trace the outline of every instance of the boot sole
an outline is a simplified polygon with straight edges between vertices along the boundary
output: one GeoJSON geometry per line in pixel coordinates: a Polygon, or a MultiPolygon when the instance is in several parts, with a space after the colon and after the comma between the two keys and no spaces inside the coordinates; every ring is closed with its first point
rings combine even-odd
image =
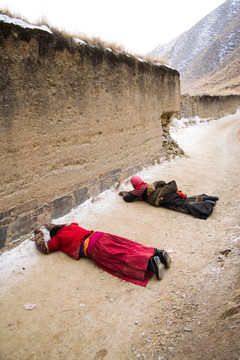
{"type": "Polygon", "coordinates": [[[171,259],[168,253],[166,252],[168,251],[163,251],[162,255],[164,259],[166,268],[170,268],[172,260],[171,259]]]}
{"type": "Polygon", "coordinates": [[[158,280],[162,280],[163,274],[164,265],[161,262],[158,256],[155,256],[154,258],[154,262],[156,266],[156,270],[155,274],[158,280]]]}
{"type": "Polygon", "coordinates": [[[168,268],[172,265],[171,264],[172,261],[167,251],[163,250],[158,250],[157,249],[156,254],[160,259],[160,260],[164,265],[167,269],[168,268]]]}

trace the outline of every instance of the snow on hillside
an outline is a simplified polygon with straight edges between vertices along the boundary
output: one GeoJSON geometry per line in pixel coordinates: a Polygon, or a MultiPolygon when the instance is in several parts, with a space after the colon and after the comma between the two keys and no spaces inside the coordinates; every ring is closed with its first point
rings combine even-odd
{"type": "MultiPolygon", "coordinates": [[[[175,67],[178,71],[183,72],[196,56],[209,46],[211,42],[225,32],[228,26],[239,11],[240,7],[240,0],[228,0],[202,19],[194,26],[189,30],[185,32],[175,39],[164,45],[160,44],[156,49],[151,52],[153,55],[162,57],[166,56],[171,66],[175,67]]],[[[222,40],[220,50],[221,48],[220,61],[222,62],[231,51],[235,48],[236,35],[239,43],[239,35],[235,33],[235,28],[232,32],[228,33],[222,40]]]]}

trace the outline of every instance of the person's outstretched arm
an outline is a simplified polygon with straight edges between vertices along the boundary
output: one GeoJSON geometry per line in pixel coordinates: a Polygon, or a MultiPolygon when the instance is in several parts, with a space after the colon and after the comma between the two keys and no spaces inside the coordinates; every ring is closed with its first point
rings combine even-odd
{"type": "Polygon", "coordinates": [[[37,249],[43,253],[48,254],[49,252],[48,246],[48,242],[44,240],[43,232],[37,229],[34,232],[35,238],[35,242],[37,249]]]}
{"type": "Polygon", "coordinates": [[[122,196],[124,201],[128,202],[132,202],[138,198],[136,195],[132,194],[132,192],[131,191],[127,192],[129,191],[123,191],[119,192],[119,195],[122,196]]]}

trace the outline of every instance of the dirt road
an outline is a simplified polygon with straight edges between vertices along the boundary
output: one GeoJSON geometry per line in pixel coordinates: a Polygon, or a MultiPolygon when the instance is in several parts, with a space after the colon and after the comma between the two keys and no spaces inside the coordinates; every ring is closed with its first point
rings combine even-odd
{"type": "MultiPolygon", "coordinates": [[[[140,202],[130,204],[124,203],[118,194],[119,190],[107,192],[104,199],[80,207],[80,212],[73,212],[66,217],[67,222],[76,221],[85,228],[114,233],[153,247],[168,249],[172,258],[172,267],[164,272],[163,281],[152,278],[146,288],[122,281],[100,270],[88,259],[76,261],[59,252],[46,256],[38,253],[33,242],[28,241],[0,257],[0,283],[1,287],[0,302],[0,360],[37,360],[122,359],[192,360],[205,359],[231,360],[240,358],[240,283],[239,279],[240,199],[240,114],[187,128],[178,140],[185,152],[185,156],[143,171],[140,175],[148,182],[161,179],[167,181],[175,179],[180,189],[189,195],[204,193],[218,195],[220,199],[208,220],[200,220],[188,215],[161,208],[155,208],[140,202]],[[36,304],[33,310],[23,309],[26,303],[36,304]]],[[[126,187],[123,183],[121,189],[126,187]]]]}

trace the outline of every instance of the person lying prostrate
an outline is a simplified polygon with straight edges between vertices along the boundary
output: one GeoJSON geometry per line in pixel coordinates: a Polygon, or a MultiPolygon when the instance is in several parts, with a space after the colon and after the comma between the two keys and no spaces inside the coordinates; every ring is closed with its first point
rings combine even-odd
{"type": "Polygon", "coordinates": [[[146,202],[154,206],[159,207],[161,206],[170,209],[193,215],[195,217],[202,219],[207,219],[211,214],[216,203],[220,198],[216,196],[209,196],[205,194],[197,195],[188,197],[187,195],[180,191],[179,192],[175,179],[167,183],[164,181],[157,181],[151,184],[145,182],[138,176],[136,175],[131,178],[131,183],[134,189],[131,191],[123,191],[119,192],[119,195],[122,196],[125,202],[132,202],[136,200],[141,200],[146,202]]]}
{"type": "Polygon", "coordinates": [[[91,259],[102,269],[115,276],[138,285],[145,286],[154,274],[158,280],[162,279],[164,267],[169,268],[171,264],[171,259],[167,251],[158,249],[153,247],[149,247],[125,238],[103,232],[95,231],[90,231],[80,227],[76,222],[69,225],[59,225],[49,224],[45,225],[50,232],[50,240],[45,242],[43,232],[38,229],[34,231],[36,247],[42,252],[46,254],[59,250],[67,254],[77,260],[83,257],[91,259]]]}

